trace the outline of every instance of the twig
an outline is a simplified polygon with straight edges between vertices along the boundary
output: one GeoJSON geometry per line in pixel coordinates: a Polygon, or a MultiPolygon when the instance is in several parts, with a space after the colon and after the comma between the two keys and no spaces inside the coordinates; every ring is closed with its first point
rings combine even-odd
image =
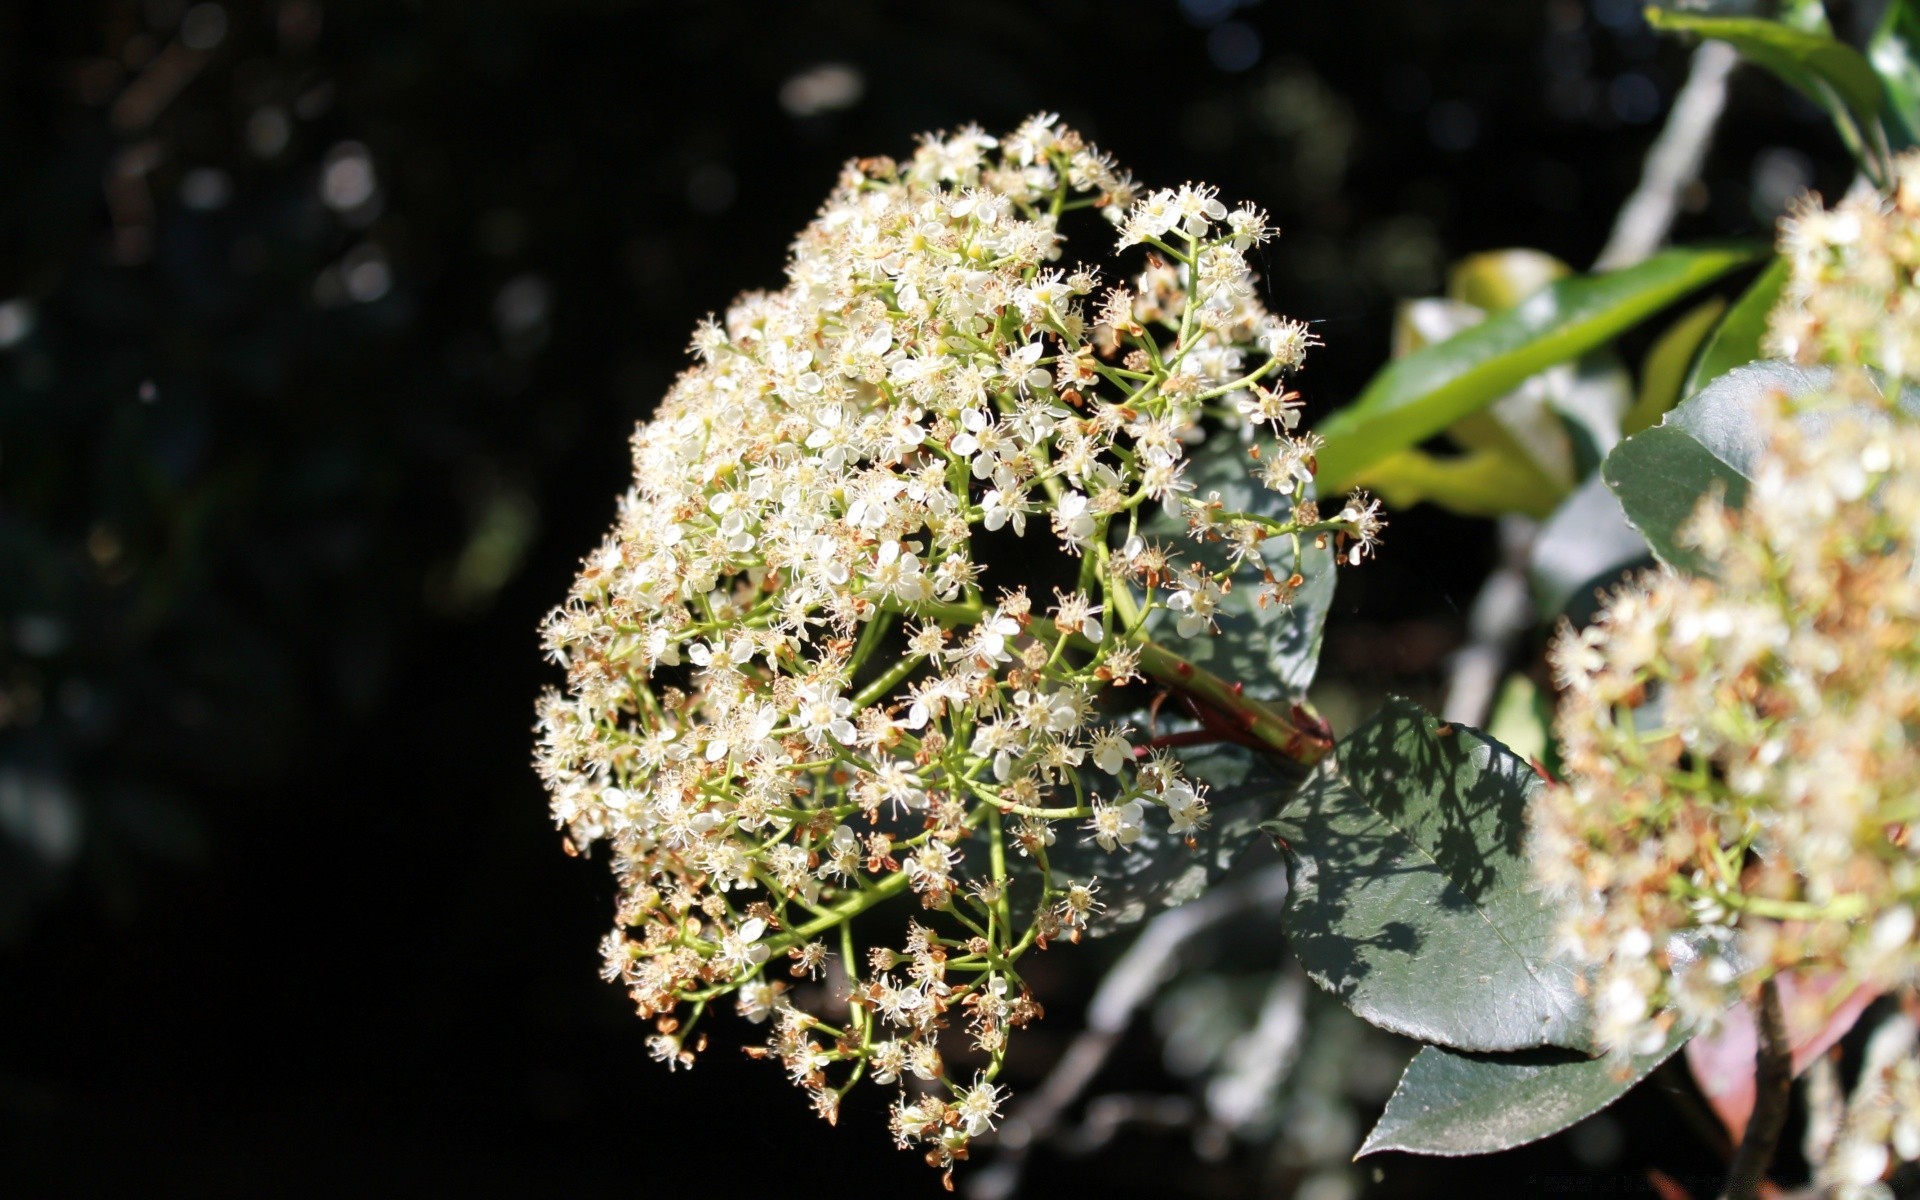
{"type": "Polygon", "coordinates": [[[1527,575],[1531,544],[1538,523],[1523,517],[1506,517],[1500,522],[1501,562],[1483,583],[1468,614],[1468,643],[1455,652],[1449,663],[1448,689],[1441,709],[1443,719],[1472,726],[1484,726],[1505,668],[1522,636],[1532,627],[1535,615],[1527,575]]]}
{"type": "Polygon", "coordinates": [[[996,1136],[1001,1151],[991,1164],[971,1176],[966,1185],[970,1200],[1005,1200],[1016,1192],[1031,1146],[1058,1133],[1065,1114],[1098,1075],[1140,1009],[1150,1001],[1169,972],[1180,949],[1200,932],[1249,909],[1278,904],[1287,895],[1286,869],[1278,863],[1156,916],[1105,976],[1089,1004],[1086,1027],[1079,1033],[1042,1084],[1007,1116],[996,1136]]]}
{"type": "Polygon", "coordinates": [[[1233,1043],[1216,1075],[1208,1083],[1205,1094],[1208,1113],[1215,1122],[1229,1131],[1238,1132],[1251,1127],[1269,1107],[1269,1101],[1291,1072],[1300,1053],[1305,1033],[1309,980],[1296,961],[1289,958],[1269,988],[1254,1027],[1233,1043]]]}
{"type": "Polygon", "coordinates": [[[1761,990],[1756,1016],[1759,1043],[1756,1056],[1755,1105],[1731,1167],[1722,1200],[1755,1200],[1773,1157],[1790,1109],[1793,1082],[1792,1049],[1785,1027],[1775,980],[1769,978],[1761,990]]]}
{"type": "Polygon", "coordinates": [[[1717,122],[1725,105],[1728,76],[1738,61],[1738,52],[1723,42],[1705,41],[1694,51],[1687,78],[1675,99],[1666,123],[1647,154],[1640,183],[1620,210],[1608,240],[1594,264],[1596,270],[1610,270],[1632,265],[1651,255],[1665,239],[1678,212],[1683,193],[1698,179],[1717,122]]]}

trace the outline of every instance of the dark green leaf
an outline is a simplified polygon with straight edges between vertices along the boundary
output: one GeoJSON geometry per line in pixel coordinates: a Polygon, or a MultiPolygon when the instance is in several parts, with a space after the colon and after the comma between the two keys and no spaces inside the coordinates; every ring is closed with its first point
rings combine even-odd
{"type": "Polygon", "coordinates": [[[1887,109],[1893,124],[1908,146],[1920,141],[1920,7],[1911,0],[1891,0],[1880,25],[1868,43],[1867,54],[1886,91],[1887,109]]]}
{"type": "MultiPolygon", "coordinates": [[[[1055,881],[1099,879],[1099,898],[1107,907],[1089,922],[1089,934],[1099,937],[1133,925],[1166,909],[1194,899],[1221,879],[1241,853],[1255,840],[1262,824],[1298,789],[1302,773],[1290,764],[1237,745],[1224,744],[1177,751],[1189,777],[1208,783],[1211,819],[1190,848],[1168,830],[1165,812],[1150,810],[1143,834],[1130,848],[1106,852],[1079,826],[1063,827],[1048,857],[1055,881]]],[[[1037,888],[1038,873],[1027,859],[1020,859],[1017,874],[1028,888],[1037,888]]]]}
{"type": "Polygon", "coordinates": [[[1552,957],[1555,916],[1532,889],[1521,849],[1526,803],[1540,781],[1525,762],[1474,728],[1444,725],[1412,703],[1394,698],[1378,716],[1344,740],[1308,780],[1297,799],[1265,827],[1282,839],[1289,853],[1291,888],[1283,914],[1289,945],[1309,975],[1369,1022],[1418,1039],[1473,1050],[1509,1050],[1548,1045],[1585,1049],[1588,1041],[1577,972],[1552,957]]]}
{"type": "MultiPolygon", "coordinates": [[[[1302,701],[1316,673],[1326,616],[1333,600],[1336,573],[1331,550],[1303,539],[1304,563],[1296,568],[1288,538],[1270,538],[1263,546],[1266,568],[1283,580],[1297,570],[1306,578],[1289,606],[1257,604],[1258,586],[1243,574],[1223,603],[1215,636],[1176,640],[1181,654],[1230,681],[1243,682],[1248,693],[1264,700],[1302,701]]],[[[1286,501],[1251,478],[1247,448],[1228,436],[1218,436],[1194,450],[1186,478],[1195,484],[1191,497],[1202,500],[1217,494],[1225,509],[1287,519],[1286,501]]],[[[1195,544],[1187,535],[1185,521],[1162,511],[1146,524],[1145,532],[1164,541],[1181,543],[1190,557],[1217,571],[1228,566],[1227,551],[1222,543],[1195,544]]],[[[1165,641],[1172,622],[1165,610],[1155,610],[1148,629],[1165,641]]]]}
{"type": "Polygon", "coordinates": [[[1629,520],[1663,561],[1686,570],[1699,567],[1698,554],[1678,544],[1678,532],[1710,489],[1721,488],[1728,505],[1743,503],[1754,461],[1765,449],[1757,407],[1778,394],[1799,395],[1825,387],[1828,372],[1775,362],[1755,362],[1725,373],[1669,413],[1661,424],[1625,440],[1610,454],[1601,471],[1629,520]]]}
{"type": "Polygon", "coordinates": [[[1777,257],[1755,280],[1728,311],[1705,343],[1689,371],[1681,392],[1681,399],[1697,394],[1707,383],[1734,368],[1762,358],[1760,345],[1766,329],[1768,315],[1777,302],[1788,275],[1788,263],[1777,257]]]}
{"type": "Polygon", "coordinates": [[[1881,81],[1865,57],[1851,47],[1824,33],[1801,30],[1778,22],[1756,18],[1715,16],[1650,8],[1645,13],[1650,24],[1659,29],[1691,32],[1731,44],[1747,59],[1763,67],[1825,109],[1837,122],[1850,121],[1853,129],[1841,128],[1850,141],[1872,135],[1884,102],[1881,81]]]}
{"type": "Polygon", "coordinates": [[[1563,1050],[1541,1049],[1509,1054],[1469,1054],[1428,1045],[1413,1059],[1358,1156],[1391,1150],[1430,1155],[1455,1156],[1491,1153],[1532,1142],[1561,1131],[1609,1105],[1654,1070],[1680,1047],[1686,1037],[1676,1034],[1655,1052],[1634,1058],[1622,1069],[1606,1058],[1592,1059],[1563,1050]]]}
{"type": "Polygon", "coordinates": [[[1353,403],[1332,416],[1318,431],[1327,440],[1319,455],[1319,478],[1323,495],[1346,489],[1364,469],[1441,431],[1505,395],[1528,376],[1593,349],[1692,290],[1755,257],[1755,251],[1744,246],[1668,250],[1634,266],[1602,275],[1569,277],[1541,289],[1526,300],[1453,337],[1388,364],[1353,403]]]}

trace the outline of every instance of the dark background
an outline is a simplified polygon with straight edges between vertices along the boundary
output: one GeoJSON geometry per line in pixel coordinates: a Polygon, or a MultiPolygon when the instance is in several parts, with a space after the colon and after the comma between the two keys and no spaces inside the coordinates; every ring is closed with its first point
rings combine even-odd
{"type": "MultiPolygon", "coordinates": [[[[1384,358],[1393,301],[1439,289],[1447,261],[1475,250],[1522,244],[1590,263],[1685,70],[1686,48],[1654,38],[1622,0],[1463,0],[705,3],[20,0],[0,7],[0,1092],[0,1191],[10,1195],[528,1192],[553,1187],[933,1194],[936,1179],[886,1142],[878,1088],[829,1132],[771,1069],[722,1046],[673,1079],[644,1058],[646,1027],[594,972],[612,890],[603,868],[564,857],[528,763],[533,696],[557,674],[540,661],[534,628],[607,524],[629,471],[624,440],[672,379],[695,321],[746,287],[778,286],[784,249],[851,155],[909,153],[915,132],[1057,110],[1152,186],[1200,178],[1267,207],[1286,233],[1264,260],[1275,309],[1320,323],[1303,388],[1316,414],[1349,399],[1384,358]]],[[[1323,671],[1360,694],[1432,691],[1495,545],[1489,524],[1397,511],[1381,560],[1345,579],[1323,671]]],[[[1797,186],[1845,184],[1845,160],[1816,114],[1744,71],[1681,236],[1760,235],[1797,186]]],[[[1622,1118],[1657,1130],[1600,1159],[1563,1139],[1472,1167],[1387,1156],[1375,1176],[1378,1196],[1452,1194],[1465,1169],[1490,1195],[1601,1187],[1633,1195],[1644,1169],[1713,1170],[1644,1089],[1622,1118]]],[[[1281,1195],[1254,1148],[1202,1167],[1176,1132],[1075,1162],[1036,1158],[1033,1193],[1281,1195]]],[[[1023,1073],[1045,1069],[1112,946],[1073,951],[1023,1073]]],[[[1113,1077],[1164,1085],[1145,1036],[1113,1077]]]]}

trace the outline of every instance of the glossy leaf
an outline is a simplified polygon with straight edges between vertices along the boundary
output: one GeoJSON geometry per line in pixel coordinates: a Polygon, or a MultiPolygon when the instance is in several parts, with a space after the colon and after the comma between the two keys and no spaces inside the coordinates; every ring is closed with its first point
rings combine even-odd
{"type": "Polygon", "coordinates": [[[1542,1049],[1510,1054],[1470,1054],[1428,1045],[1415,1056],[1358,1156],[1393,1150],[1426,1155],[1455,1156],[1492,1153],[1536,1141],[1560,1132],[1613,1103],[1679,1049],[1685,1038],[1675,1033],[1656,1052],[1634,1058],[1622,1069],[1607,1058],[1590,1058],[1564,1050],[1542,1049]]]}
{"type": "Polygon", "coordinates": [[[1659,30],[1690,32],[1729,43],[1747,59],[1763,67],[1828,111],[1850,141],[1873,136],[1883,104],[1883,87],[1871,64],[1858,51],[1825,33],[1803,30],[1775,21],[1756,18],[1719,16],[1651,8],[1645,12],[1649,23],[1659,30]]]}
{"type": "MultiPolygon", "coordinates": [[[[1572,484],[1574,453],[1564,423],[1549,403],[1553,389],[1544,375],[1534,375],[1507,394],[1450,426],[1444,433],[1465,453],[1446,457],[1413,448],[1388,457],[1359,476],[1355,483],[1377,491],[1396,509],[1428,501],[1471,516],[1550,509],[1572,484]]],[[[1568,272],[1564,265],[1539,252],[1505,251],[1470,257],[1455,267],[1449,284],[1454,292],[1511,305],[1514,291],[1530,286],[1535,290],[1568,272]]],[[[1453,296],[1410,300],[1399,306],[1394,328],[1392,357],[1398,359],[1447,340],[1486,320],[1489,310],[1453,296]]]]}
{"type": "Polygon", "coordinates": [[[1755,362],[1726,373],[1669,413],[1660,425],[1624,440],[1605,461],[1603,475],[1633,525],[1662,560],[1681,569],[1697,569],[1698,555],[1679,544],[1678,532],[1710,490],[1721,488],[1728,505],[1743,503],[1754,460],[1765,450],[1757,408],[1779,394],[1800,395],[1823,387],[1828,376],[1824,369],[1808,369],[1775,362],[1755,362]]]}
{"type": "Polygon", "coordinates": [[[1888,115],[1897,132],[1908,146],[1920,141],[1920,7],[1911,0],[1891,0],[1879,26],[1868,43],[1867,56],[1885,89],[1888,115]]]}
{"type": "Polygon", "coordinates": [[[1768,316],[1777,302],[1790,270],[1785,258],[1775,258],[1730,308],[1701,348],[1690,369],[1682,389],[1681,399],[1695,395],[1708,383],[1734,368],[1762,358],[1761,343],[1766,330],[1768,316]]]}
{"type": "MultiPolygon", "coordinates": [[[[1217,619],[1218,633],[1207,638],[1175,639],[1171,633],[1171,618],[1162,608],[1149,617],[1149,632],[1177,644],[1184,656],[1229,680],[1243,682],[1248,693],[1262,699],[1300,702],[1313,681],[1320,653],[1322,636],[1336,581],[1331,549],[1302,539],[1304,564],[1296,569],[1306,578],[1288,606],[1258,604],[1258,585],[1244,578],[1226,596],[1217,619]]],[[[1203,500],[1216,494],[1226,509],[1286,518],[1286,500],[1252,478],[1247,448],[1229,437],[1218,437],[1195,449],[1185,478],[1195,485],[1190,497],[1203,500]]],[[[1148,535],[1183,546],[1189,556],[1217,570],[1227,566],[1227,551],[1222,543],[1195,544],[1187,536],[1184,520],[1163,511],[1144,524],[1148,535]]],[[[1290,538],[1270,538],[1262,545],[1265,567],[1283,580],[1296,571],[1290,538]]]]}
{"type": "Polygon", "coordinates": [[[1553,957],[1555,916],[1531,885],[1521,848],[1526,803],[1540,781],[1526,763],[1476,729],[1443,723],[1410,702],[1393,698],[1378,716],[1342,741],[1267,829],[1281,839],[1289,855],[1290,891],[1282,914],[1290,948],[1311,977],[1370,1023],[1414,1038],[1472,1050],[1509,1050],[1545,1045],[1584,1048],[1588,1040],[1577,972],[1553,957]]]}
{"type": "Polygon", "coordinates": [[[1529,376],[1591,350],[1698,287],[1753,258],[1756,252],[1743,246],[1668,250],[1632,267],[1600,275],[1571,277],[1548,285],[1520,304],[1450,338],[1387,365],[1350,406],[1334,414],[1318,431],[1326,442],[1319,455],[1319,480],[1324,495],[1343,490],[1368,467],[1443,430],[1507,394],[1529,376]]]}

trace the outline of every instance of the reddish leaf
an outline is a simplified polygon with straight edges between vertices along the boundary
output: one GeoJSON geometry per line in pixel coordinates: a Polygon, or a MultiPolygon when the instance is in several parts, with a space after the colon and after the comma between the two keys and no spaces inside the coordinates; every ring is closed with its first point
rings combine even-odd
{"type": "MultiPolygon", "coordinates": [[[[1755,1100],[1756,1027],[1751,1009],[1742,1002],[1725,1013],[1721,1027],[1714,1035],[1691,1039],[1684,1053],[1691,1074],[1736,1143],[1742,1138],[1755,1100]]],[[[1796,1076],[1822,1056],[1849,1031],[1867,1006],[1880,994],[1872,988],[1860,987],[1837,999],[1846,983],[1841,975],[1832,974],[1809,978],[1784,975],[1778,977],[1783,1013],[1793,1052],[1793,1069],[1796,1076]]]]}

